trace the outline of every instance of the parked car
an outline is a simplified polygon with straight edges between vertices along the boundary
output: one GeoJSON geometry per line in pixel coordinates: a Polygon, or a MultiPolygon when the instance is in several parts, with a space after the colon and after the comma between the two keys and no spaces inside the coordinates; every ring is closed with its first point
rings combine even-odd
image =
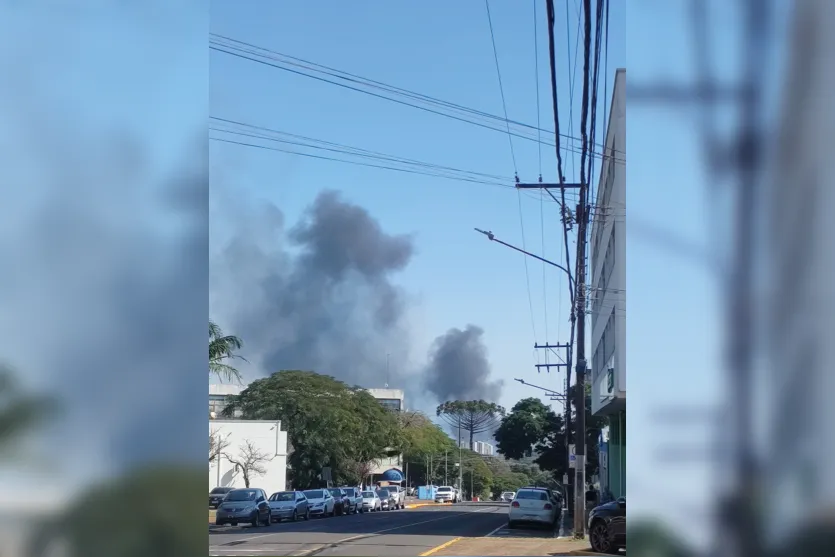
{"type": "Polygon", "coordinates": [[[346,494],[354,513],[360,513],[364,512],[363,503],[363,498],[362,493],[360,489],[356,487],[343,487],[342,489],[346,494]]]}
{"type": "Polygon", "coordinates": [[[223,501],[225,497],[228,493],[235,488],[229,487],[216,487],[210,491],[209,496],[209,508],[218,508],[223,501]]]}
{"type": "Polygon", "coordinates": [[[507,491],[509,492],[505,492],[501,493],[499,500],[503,502],[512,502],[515,497],[515,492],[513,492],[507,491]]]}
{"type": "Polygon", "coordinates": [[[363,511],[374,512],[382,510],[382,502],[376,491],[367,490],[362,492],[361,491],[362,499],[362,503],[363,511]]]}
{"type": "Polygon", "coordinates": [[[340,488],[327,488],[335,500],[335,514],[337,515],[350,514],[350,501],[344,491],[340,488]]]}
{"type": "Polygon", "coordinates": [[[588,526],[589,538],[593,551],[600,553],[610,553],[626,547],[626,500],[624,496],[614,501],[596,507],[589,513],[588,526]]]}
{"type": "Polygon", "coordinates": [[[562,508],[562,501],[563,503],[562,494],[560,491],[556,491],[546,487],[526,486],[522,489],[533,489],[542,490],[546,492],[550,498],[558,508],[562,508]]]}
{"type": "Polygon", "coordinates": [[[445,502],[449,502],[456,503],[458,502],[457,494],[454,488],[450,486],[442,486],[438,487],[435,493],[435,503],[445,502]]]}
{"type": "Polygon", "coordinates": [[[390,502],[390,510],[395,509],[405,509],[405,491],[399,486],[390,485],[380,488],[387,490],[393,498],[393,507],[390,502]]]}
{"type": "Polygon", "coordinates": [[[509,509],[508,518],[508,528],[515,528],[521,524],[534,524],[549,527],[553,527],[556,523],[559,511],[554,501],[545,489],[524,488],[517,491],[509,509]]]}
{"type": "Polygon", "coordinates": [[[247,488],[245,489],[234,489],[227,494],[217,511],[215,525],[221,525],[230,524],[234,526],[240,523],[250,523],[254,528],[261,525],[270,526],[270,509],[265,491],[258,488],[247,488]]]}
{"type": "Polygon", "coordinates": [[[397,498],[394,494],[384,487],[378,487],[376,492],[381,501],[382,510],[393,510],[397,508],[397,498]]]}
{"type": "Polygon", "coordinates": [[[325,489],[315,489],[302,492],[308,501],[310,516],[334,516],[337,502],[329,491],[325,489]]]}
{"type": "Polygon", "coordinates": [[[298,491],[285,491],[272,494],[268,500],[271,512],[271,522],[280,522],[284,519],[295,521],[300,517],[306,520],[310,520],[310,511],[307,499],[303,493],[298,491]]]}

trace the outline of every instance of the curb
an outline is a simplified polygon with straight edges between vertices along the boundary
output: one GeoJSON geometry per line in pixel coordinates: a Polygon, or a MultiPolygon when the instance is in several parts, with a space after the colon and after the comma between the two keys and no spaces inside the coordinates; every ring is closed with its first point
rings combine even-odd
{"type": "Polygon", "coordinates": [[[597,553],[592,551],[582,550],[574,550],[576,551],[571,551],[566,554],[572,556],[605,556],[609,554],[597,553]]]}

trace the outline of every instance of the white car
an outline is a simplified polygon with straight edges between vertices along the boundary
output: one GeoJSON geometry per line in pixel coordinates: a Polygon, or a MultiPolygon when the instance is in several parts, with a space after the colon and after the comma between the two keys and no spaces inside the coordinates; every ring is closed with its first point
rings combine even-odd
{"type": "Polygon", "coordinates": [[[382,502],[380,498],[375,491],[367,490],[362,492],[362,505],[363,511],[372,512],[382,511],[382,502]]]}
{"type": "Polygon", "coordinates": [[[435,502],[449,502],[458,503],[458,496],[456,491],[453,487],[449,486],[442,486],[438,487],[435,493],[435,502]]]}
{"type": "Polygon", "coordinates": [[[507,491],[509,492],[503,492],[500,497],[500,501],[505,502],[512,502],[515,497],[515,492],[511,492],[507,491]]]}
{"type": "Polygon", "coordinates": [[[508,516],[508,528],[514,528],[521,524],[535,524],[543,526],[554,526],[558,516],[559,510],[553,500],[545,490],[537,489],[519,489],[510,505],[508,516]]]}
{"type": "Polygon", "coordinates": [[[310,516],[326,516],[333,517],[335,513],[335,509],[336,501],[331,493],[326,489],[315,489],[302,492],[308,501],[309,507],[309,512],[310,516]]]}

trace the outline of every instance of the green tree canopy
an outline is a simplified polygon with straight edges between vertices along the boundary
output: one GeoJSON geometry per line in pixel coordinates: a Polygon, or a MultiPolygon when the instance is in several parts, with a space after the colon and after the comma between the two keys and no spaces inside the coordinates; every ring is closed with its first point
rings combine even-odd
{"type": "Polygon", "coordinates": [[[469,434],[469,446],[473,447],[474,435],[492,430],[500,421],[505,413],[505,409],[497,404],[481,400],[462,401],[458,400],[445,402],[437,407],[436,413],[454,428],[457,428],[469,434]]]}
{"type": "Polygon", "coordinates": [[[394,414],[388,411],[364,389],[349,386],[331,377],[308,371],[279,371],[270,376],[253,382],[239,395],[231,397],[223,412],[225,416],[233,416],[240,410],[243,419],[281,420],[292,449],[288,457],[288,474],[294,487],[305,488],[320,485],[319,475],[323,467],[331,467],[334,480],[356,482],[362,478],[356,478],[363,464],[386,456],[398,438],[398,426],[394,414]]]}
{"type": "Polygon", "coordinates": [[[217,324],[210,320],[209,323],[209,373],[216,376],[221,380],[234,380],[240,382],[240,374],[238,369],[226,362],[236,359],[246,361],[242,356],[235,354],[236,351],[241,349],[242,345],[242,341],[238,337],[231,335],[225,335],[221,329],[217,324]]]}
{"type": "Polygon", "coordinates": [[[414,411],[401,413],[397,416],[400,429],[400,446],[405,458],[418,459],[430,454],[435,455],[444,453],[455,448],[455,443],[438,425],[434,423],[423,413],[414,411]]]}
{"type": "Polygon", "coordinates": [[[483,456],[468,450],[463,450],[461,460],[463,485],[460,486],[463,491],[471,496],[490,497],[493,481],[493,475],[483,456]]]}
{"type": "MultiPolygon", "coordinates": [[[[497,451],[509,458],[520,459],[535,455],[535,463],[544,471],[550,472],[547,482],[554,482],[568,471],[564,421],[562,415],[556,413],[537,398],[527,398],[518,402],[503,419],[494,436],[497,442],[497,451]]],[[[606,424],[605,418],[594,418],[591,413],[590,386],[586,391],[586,473],[588,477],[599,472],[599,455],[598,442],[600,431],[606,424]]],[[[572,440],[576,437],[576,412],[574,412],[571,427],[572,440]]],[[[571,392],[572,398],[576,392],[576,386],[572,386],[571,392]]],[[[540,478],[540,482],[545,483],[547,478],[540,478]]]]}

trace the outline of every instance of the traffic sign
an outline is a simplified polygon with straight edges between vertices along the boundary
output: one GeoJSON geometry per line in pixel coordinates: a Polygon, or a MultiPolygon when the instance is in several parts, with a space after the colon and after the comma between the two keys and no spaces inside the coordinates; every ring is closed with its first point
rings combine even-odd
{"type": "Polygon", "coordinates": [[[575,445],[571,444],[569,446],[569,468],[575,468],[576,466],[576,460],[575,445]]]}

